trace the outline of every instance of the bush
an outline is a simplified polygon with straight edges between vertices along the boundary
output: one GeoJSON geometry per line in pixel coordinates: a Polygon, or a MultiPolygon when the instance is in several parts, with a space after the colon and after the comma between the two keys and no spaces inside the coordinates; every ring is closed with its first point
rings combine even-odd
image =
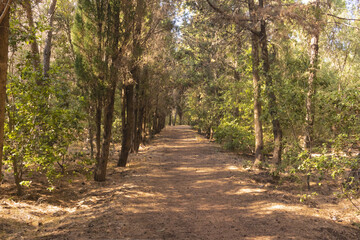
{"type": "Polygon", "coordinates": [[[215,130],[215,135],[216,141],[223,144],[226,149],[233,150],[238,150],[246,152],[252,151],[254,141],[254,137],[251,130],[247,127],[240,124],[235,120],[227,121],[227,119],[223,119],[220,124],[215,130]]]}

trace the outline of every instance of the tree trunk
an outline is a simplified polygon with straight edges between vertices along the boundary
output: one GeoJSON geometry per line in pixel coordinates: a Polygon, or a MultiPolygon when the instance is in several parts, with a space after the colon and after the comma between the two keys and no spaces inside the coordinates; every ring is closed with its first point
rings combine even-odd
{"type": "Polygon", "coordinates": [[[182,125],[183,123],[183,113],[181,109],[179,108],[178,112],[179,118],[179,125],[182,125]]]}
{"type": "Polygon", "coordinates": [[[263,132],[261,118],[261,113],[262,109],[261,104],[261,88],[260,84],[259,71],[258,66],[259,68],[258,55],[257,57],[258,51],[258,37],[256,36],[252,36],[252,43],[253,51],[252,49],[253,63],[253,77],[254,99],[254,121],[255,143],[255,160],[254,165],[259,167],[262,163],[263,159],[263,132]]]}
{"type": "Polygon", "coordinates": [[[173,126],[177,125],[176,124],[178,112],[178,110],[179,109],[175,108],[175,112],[174,117],[173,126]]]}
{"type": "MultiPolygon", "coordinates": [[[[147,104],[145,104],[144,107],[143,125],[142,130],[143,128],[142,137],[142,143],[145,144],[147,140],[147,128],[146,130],[147,120],[148,108],[147,104]]],[[[146,103],[146,99],[145,102],[146,103]]]]}
{"type": "Polygon", "coordinates": [[[172,124],[172,111],[170,111],[169,118],[169,120],[168,125],[171,126],[172,124]]]}
{"type": "MultiPolygon", "coordinates": [[[[113,40],[111,46],[112,44],[112,52],[110,69],[109,82],[109,87],[107,88],[107,92],[105,102],[106,105],[104,109],[104,129],[103,142],[102,146],[101,157],[97,161],[94,177],[94,181],[105,181],[106,177],[107,164],[109,158],[112,130],[114,110],[115,98],[116,91],[118,80],[118,67],[117,69],[118,60],[120,59],[118,46],[119,40],[120,21],[119,19],[120,11],[120,7],[118,4],[114,4],[114,14],[108,17],[114,19],[114,28],[109,37],[111,36],[113,40]]],[[[112,14],[110,10],[108,14],[112,14]]]]}
{"type": "Polygon", "coordinates": [[[125,88],[123,96],[123,108],[126,108],[126,115],[124,111],[124,113],[123,120],[123,127],[122,146],[120,155],[117,166],[121,167],[126,167],[129,153],[131,148],[131,146],[133,139],[133,131],[132,131],[135,120],[134,117],[134,85],[132,84],[126,84],[123,88],[125,88]]]}
{"type": "Polygon", "coordinates": [[[107,98],[106,105],[104,111],[104,131],[102,149],[100,158],[97,162],[95,170],[94,179],[96,181],[105,181],[106,175],[107,165],[109,156],[111,140],[112,131],[113,117],[114,110],[115,96],[117,81],[117,72],[115,68],[116,67],[112,67],[111,74],[112,83],[110,88],[107,94],[107,98]]]}
{"type": "Polygon", "coordinates": [[[316,75],[318,67],[318,55],[319,45],[320,25],[319,27],[320,21],[320,1],[316,0],[315,15],[316,21],[315,25],[312,30],[311,37],[310,61],[309,72],[308,85],[306,101],[306,107],[305,130],[305,149],[311,154],[312,148],[313,127],[314,123],[314,105],[313,100],[315,93],[315,89],[314,82],[316,78],[316,75]]]}
{"type": "Polygon", "coordinates": [[[137,125],[135,134],[134,144],[134,148],[135,152],[138,152],[139,150],[140,144],[142,143],[143,139],[142,135],[143,129],[143,123],[145,108],[142,101],[140,101],[141,105],[141,107],[138,112],[137,120],[136,125],[137,125]]]}
{"type": "Polygon", "coordinates": [[[48,77],[48,72],[50,68],[51,46],[52,47],[53,26],[53,22],[56,4],[57,2],[57,0],[52,0],[48,13],[49,17],[49,30],[47,30],[47,37],[45,42],[45,46],[43,56],[43,75],[46,80],[49,76],[48,77]]]}
{"type": "MultiPolygon", "coordinates": [[[[261,118],[261,88],[259,72],[259,67],[260,63],[259,58],[259,38],[256,33],[251,33],[252,59],[252,71],[254,94],[254,122],[255,144],[255,156],[254,167],[261,167],[263,160],[263,132],[261,118]]],[[[255,8],[254,0],[248,0],[249,12],[251,20],[255,24],[257,21],[256,16],[254,12],[255,8]]]]}
{"type": "Polygon", "coordinates": [[[12,162],[14,175],[14,179],[17,190],[17,195],[19,196],[23,195],[23,189],[21,184],[22,180],[22,167],[19,165],[21,161],[17,158],[20,158],[17,156],[13,156],[12,158],[12,162]]]}
{"type": "Polygon", "coordinates": [[[153,114],[152,119],[152,124],[151,137],[153,137],[157,132],[156,133],[157,129],[158,123],[157,124],[158,120],[158,117],[157,110],[158,112],[157,108],[156,108],[153,114]]]}
{"type": "MultiPolygon", "coordinates": [[[[273,81],[270,71],[270,63],[269,59],[267,39],[266,26],[266,22],[263,20],[261,20],[261,27],[260,38],[263,67],[263,71],[265,76],[266,89],[266,93],[268,98],[269,104],[269,110],[272,120],[274,138],[273,161],[279,166],[281,162],[282,144],[282,131],[279,119],[278,107],[277,105],[275,91],[273,81]]],[[[260,7],[263,8],[263,0],[260,0],[259,3],[260,7]]]]}
{"type": "Polygon", "coordinates": [[[90,111],[91,111],[89,116],[88,119],[89,136],[90,152],[90,156],[92,160],[94,156],[94,136],[92,123],[91,112],[93,111],[89,110],[90,111]]]}
{"type": "MultiPolygon", "coordinates": [[[[39,49],[36,37],[35,26],[33,18],[31,2],[30,0],[24,0],[23,2],[22,0],[22,5],[26,13],[26,16],[28,20],[29,28],[29,32],[31,43],[31,47],[33,66],[33,70],[39,73],[40,69],[40,56],[39,49]]],[[[37,78],[37,84],[42,84],[40,78],[37,78]]]]}
{"type": "Polygon", "coordinates": [[[4,12],[4,17],[0,23],[0,80],[0,183],[2,179],[2,163],[3,155],[4,135],[5,110],[6,96],[6,90],[7,74],[8,52],[8,48],[9,26],[9,9],[3,9],[2,10],[0,6],[0,14],[4,12]]]}
{"type": "Polygon", "coordinates": [[[135,65],[132,71],[131,70],[132,76],[135,82],[134,97],[134,122],[132,130],[133,132],[133,140],[131,146],[131,153],[138,152],[138,148],[140,143],[140,136],[138,136],[139,121],[141,125],[141,123],[142,119],[139,118],[141,113],[140,113],[142,106],[140,89],[141,81],[141,70],[139,66],[135,65]]]}
{"type": "MultiPolygon", "coordinates": [[[[96,162],[98,162],[100,161],[101,153],[101,133],[102,127],[101,129],[102,117],[102,98],[100,93],[98,93],[96,105],[95,114],[96,133],[96,139],[95,137],[97,153],[96,154],[96,162]]],[[[99,92],[99,89],[98,90],[99,92]]]]}

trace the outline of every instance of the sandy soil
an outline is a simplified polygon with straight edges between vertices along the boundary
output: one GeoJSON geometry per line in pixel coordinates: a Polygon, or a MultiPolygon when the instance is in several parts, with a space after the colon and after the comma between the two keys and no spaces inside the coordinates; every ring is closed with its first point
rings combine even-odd
{"type": "Polygon", "coordinates": [[[64,186],[52,194],[38,195],[32,200],[20,200],[4,198],[0,202],[0,239],[211,239],[215,240],[226,239],[360,239],[360,229],[350,223],[360,222],[354,210],[347,201],[340,201],[331,196],[321,195],[316,198],[300,203],[298,194],[299,190],[285,184],[279,186],[269,183],[271,179],[260,172],[251,172],[243,168],[242,157],[222,150],[217,144],[211,143],[186,126],[168,127],[148,146],[132,157],[128,168],[114,168],[116,154],[109,167],[108,180],[102,184],[79,179],[64,186]]]}

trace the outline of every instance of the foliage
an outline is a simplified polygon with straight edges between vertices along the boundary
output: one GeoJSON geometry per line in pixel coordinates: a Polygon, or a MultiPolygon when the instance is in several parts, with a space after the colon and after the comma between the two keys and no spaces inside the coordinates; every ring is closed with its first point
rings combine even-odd
{"type": "MultiPolygon", "coordinates": [[[[67,149],[72,142],[77,139],[77,135],[80,131],[81,127],[79,123],[82,117],[75,106],[70,105],[71,101],[69,89],[68,85],[61,81],[56,81],[52,84],[36,85],[36,77],[42,77],[33,73],[29,66],[21,66],[21,77],[12,76],[9,84],[7,93],[9,98],[8,111],[9,116],[6,128],[6,136],[5,155],[8,161],[18,160],[19,173],[27,169],[33,170],[36,169],[46,174],[50,181],[59,174],[55,167],[55,163],[61,160],[67,153],[67,149]]],[[[52,74],[60,74],[53,71],[52,74]]]]}

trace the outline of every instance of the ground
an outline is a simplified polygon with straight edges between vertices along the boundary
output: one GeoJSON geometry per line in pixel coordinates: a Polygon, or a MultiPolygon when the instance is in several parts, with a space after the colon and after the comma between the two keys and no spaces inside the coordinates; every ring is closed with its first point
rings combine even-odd
{"type": "Polygon", "coordinates": [[[111,160],[106,183],[98,183],[79,178],[60,187],[51,194],[43,195],[30,194],[26,200],[11,198],[5,192],[1,192],[3,197],[0,201],[0,239],[211,239],[215,240],[226,239],[360,239],[360,232],[356,224],[359,220],[355,210],[348,201],[338,199],[321,191],[317,197],[300,202],[302,191],[290,184],[275,184],[262,172],[250,171],[244,168],[244,157],[236,154],[224,151],[217,144],[211,143],[186,125],[167,128],[148,145],[137,154],[132,154],[128,168],[115,168],[116,156],[111,160]]]}

